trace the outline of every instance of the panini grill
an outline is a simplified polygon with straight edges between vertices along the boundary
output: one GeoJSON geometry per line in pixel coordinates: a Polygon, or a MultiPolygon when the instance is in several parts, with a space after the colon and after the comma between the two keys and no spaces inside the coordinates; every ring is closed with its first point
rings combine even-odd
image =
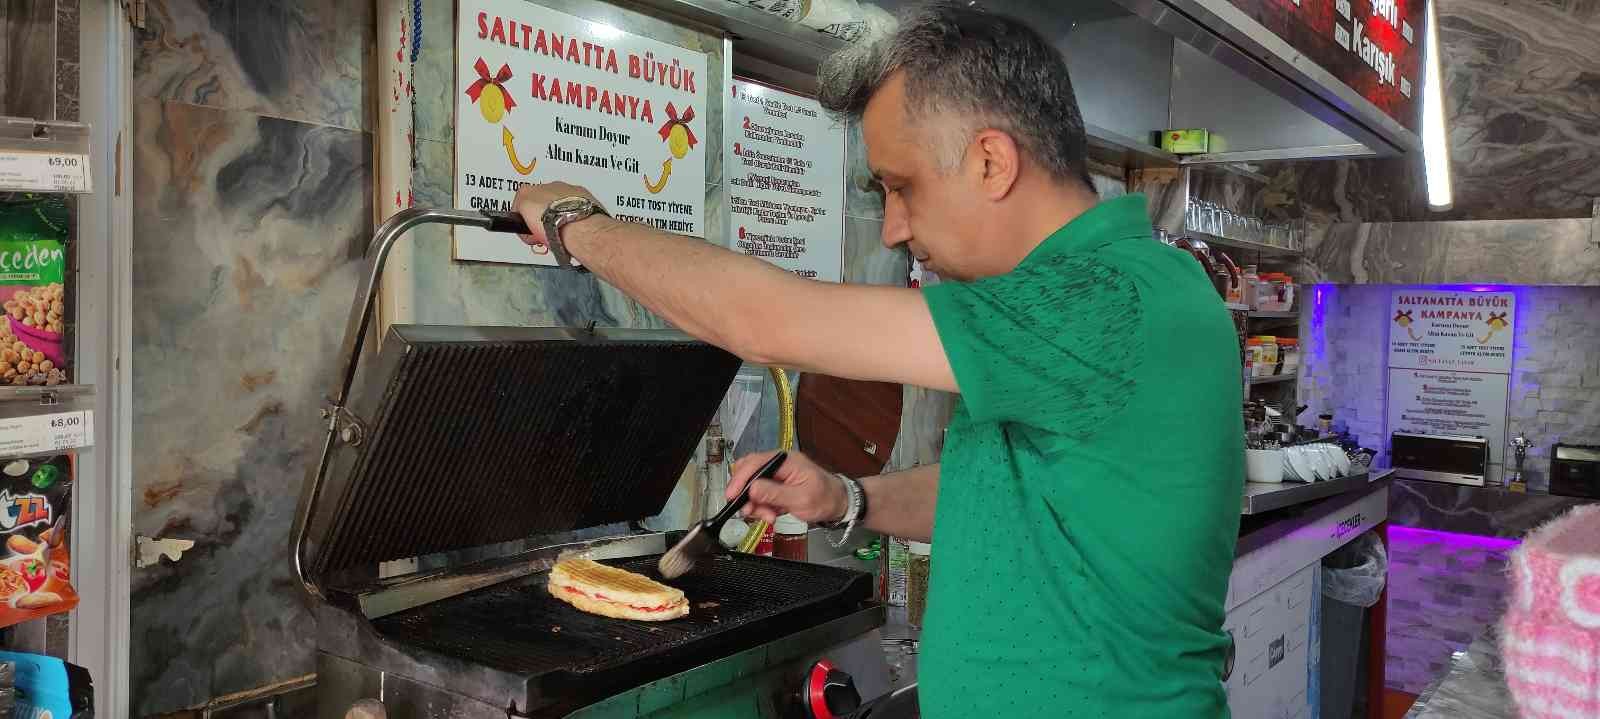
{"type": "Polygon", "coordinates": [[[396,239],[417,224],[433,222],[525,233],[519,218],[496,213],[413,209],[398,213],[378,229],[347,325],[340,374],[325,415],[327,436],[321,460],[303,486],[291,550],[297,576],[317,601],[319,715],[339,718],[360,701],[380,701],[390,717],[824,716],[853,706],[842,667],[852,670],[862,694],[874,698],[889,689],[877,629],[885,620],[865,572],[746,555],[720,554],[673,584],[684,591],[692,607],[687,618],[663,622],[636,622],[587,615],[547,594],[547,571],[561,555],[572,551],[652,577],[670,536],[658,533],[593,534],[661,512],[740,364],[735,356],[675,332],[658,330],[393,326],[368,366],[358,368],[384,263],[396,239]],[[380,578],[380,562],[426,556],[439,568],[395,578],[380,578]],[[825,652],[839,663],[818,662],[825,652]]]}

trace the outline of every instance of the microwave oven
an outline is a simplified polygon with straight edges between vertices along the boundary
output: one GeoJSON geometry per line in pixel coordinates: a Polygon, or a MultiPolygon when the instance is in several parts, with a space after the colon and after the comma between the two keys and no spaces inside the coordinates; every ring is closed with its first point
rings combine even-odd
{"type": "Polygon", "coordinates": [[[1489,447],[1487,441],[1480,437],[1441,435],[1430,435],[1396,432],[1391,435],[1390,456],[1397,477],[1484,487],[1489,461],[1489,447]]]}
{"type": "Polygon", "coordinates": [[[1600,499],[1600,446],[1566,445],[1557,443],[1553,446],[1550,470],[1550,493],[1567,496],[1600,499]]]}

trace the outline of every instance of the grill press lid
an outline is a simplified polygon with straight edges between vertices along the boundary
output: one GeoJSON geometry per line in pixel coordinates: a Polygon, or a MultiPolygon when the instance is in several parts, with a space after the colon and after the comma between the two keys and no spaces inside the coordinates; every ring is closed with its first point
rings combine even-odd
{"type": "Polygon", "coordinates": [[[642,518],[661,511],[741,363],[733,355],[673,331],[652,330],[410,326],[392,326],[376,359],[364,367],[323,458],[321,491],[308,492],[305,567],[317,578],[350,567],[525,538],[529,536],[642,518]]]}

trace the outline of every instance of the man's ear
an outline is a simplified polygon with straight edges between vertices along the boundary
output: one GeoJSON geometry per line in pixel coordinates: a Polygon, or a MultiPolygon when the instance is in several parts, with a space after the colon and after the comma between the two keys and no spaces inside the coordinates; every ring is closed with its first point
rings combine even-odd
{"type": "Polygon", "coordinates": [[[1011,134],[995,129],[983,129],[974,139],[976,159],[981,163],[981,183],[985,197],[991,201],[1001,201],[1012,191],[1020,175],[1020,149],[1011,134]]]}

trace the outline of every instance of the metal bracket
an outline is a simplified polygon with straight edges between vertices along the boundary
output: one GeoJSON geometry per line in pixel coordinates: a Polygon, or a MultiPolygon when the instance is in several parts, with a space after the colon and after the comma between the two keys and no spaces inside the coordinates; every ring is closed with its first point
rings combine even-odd
{"type": "Polygon", "coordinates": [[[1592,206],[1590,240],[1593,245],[1600,246],[1600,197],[1594,197],[1592,206]]]}
{"type": "Polygon", "coordinates": [[[135,554],[134,563],[137,568],[143,568],[157,565],[163,556],[173,562],[179,561],[184,552],[192,548],[196,544],[193,540],[170,538],[153,538],[140,535],[135,536],[135,554]]]}
{"type": "Polygon", "coordinates": [[[324,407],[321,411],[321,416],[328,421],[328,429],[335,432],[335,436],[341,443],[354,447],[358,447],[363,443],[368,430],[366,424],[358,417],[342,406],[324,407]]]}

